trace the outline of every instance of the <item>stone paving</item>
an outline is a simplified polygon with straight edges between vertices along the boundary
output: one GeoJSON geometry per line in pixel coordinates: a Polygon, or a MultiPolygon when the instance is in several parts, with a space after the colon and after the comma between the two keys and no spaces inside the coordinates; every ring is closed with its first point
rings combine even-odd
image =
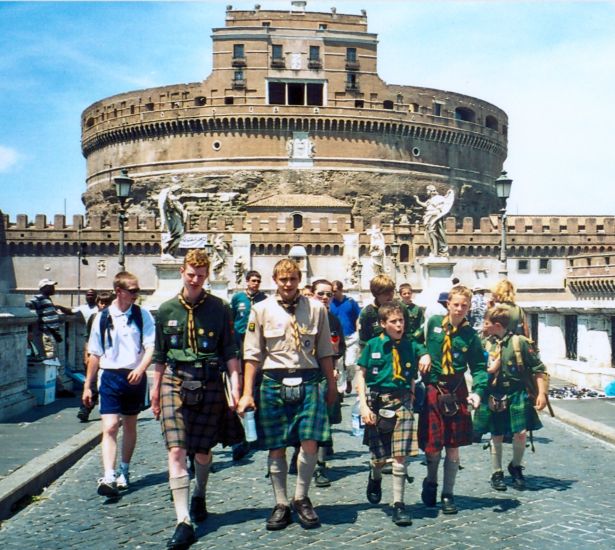
{"type": "MultiPolygon", "coordinates": [[[[470,548],[558,550],[589,547],[599,550],[615,548],[615,464],[612,445],[601,442],[555,420],[542,416],[546,427],[536,434],[536,454],[526,454],[528,491],[495,492],[489,485],[490,454],[479,444],[461,450],[463,469],[459,474],[456,489],[459,515],[443,517],[438,508],[429,510],[420,503],[419,488],[426,468],[415,460],[408,471],[417,481],[407,486],[406,500],[413,514],[414,525],[399,529],[390,521],[390,508],[385,504],[373,506],[366,501],[367,455],[359,440],[350,434],[350,401],[344,407],[344,421],[335,432],[335,459],[331,462],[333,486],[322,489],[312,488],[310,494],[323,523],[319,529],[305,530],[296,522],[281,532],[266,532],[264,523],[273,504],[269,481],[265,479],[266,453],[256,453],[240,463],[233,463],[227,449],[216,453],[217,471],[211,475],[207,499],[210,518],[196,530],[200,540],[191,548],[215,549],[302,548],[335,549],[341,548],[400,549],[470,548]]],[[[174,529],[174,514],[167,483],[166,454],[157,423],[148,411],[139,421],[140,438],[132,466],[132,486],[118,502],[109,502],[96,494],[96,478],[100,476],[100,448],[94,449],[46,490],[37,502],[1,525],[0,538],[1,549],[133,549],[164,548],[174,529]]],[[[383,503],[391,496],[391,477],[385,475],[383,503]]],[[[505,462],[511,455],[510,445],[505,445],[505,462]]],[[[291,475],[289,487],[295,486],[291,475]]]]}

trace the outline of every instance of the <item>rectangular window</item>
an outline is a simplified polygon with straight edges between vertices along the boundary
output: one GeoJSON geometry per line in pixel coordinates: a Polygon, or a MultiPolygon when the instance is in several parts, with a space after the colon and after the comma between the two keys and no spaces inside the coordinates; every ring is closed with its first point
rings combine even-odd
{"type": "Polygon", "coordinates": [[[283,46],[281,45],[272,45],[272,58],[275,60],[279,60],[283,59],[283,46]]]}
{"type": "Polygon", "coordinates": [[[287,83],[288,97],[288,105],[305,105],[305,87],[303,83],[287,83]]]}
{"type": "Polygon", "coordinates": [[[440,103],[434,102],[433,105],[433,115],[436,116],[440,117],[441,115],[441,109],[442,105],[440,103]]]}
{"type": "Polygon", "coordinates": [[[314,61],[318,61],[320,58],[320,47],[318,46],[310,46],[309,49],[309,60],[314,61]]]}
{"type": "Polygon", "coordinates": [[[355,100],[355,107],[358,108],[364,108],[364,100],[355,100]]]}
{"type": "Polygon", "coordinates": [[[240,69],[234,71],[234,80],[237,81],[243,81],[244,79],[244,71],[240,69]]]}
{"type": "Polygon", "coordinates": [[[226,96],[224,99],[224,104],[226,105],[230,105],[234,104],[234,98],[231,96],[226,96]]]}
{"type": "Polygon", "coordinates": [[[307,83],[307,105],[314,106],[323,106],[323,84],[319,83],[307,83]]]}
{"type": "Polygon", "coordinates": [[[517,266],[517,270],[520,272],[529,272],[529,261],[524,259],[522,260],[518,260],[517,266]]]}
{"type": "Polygon", "coordinates": [[[539,261],[539,271],[542,272],[550,272],[551,265],[550,263],[550,259],[546,258],[540,258],[539,261]]]}
{"type": "Polygon", "coordinates": [[[244,44],[234,44],[233,47],[233,58],[244,58],[244,44]]]}
{"type": "Polygon", "coordinates": [[[349,62],[355,62],[357,61],[356,48],[347,48],[346,51],[346,61],[349,62]]]}
{"type": "Polygon", "coordinates": [[[286,95],[285,93],[286,87],[284,83],[276,82],[269,82],[268,86],[269,104],[274,105],[284,105],[286,101],[286,95]]]}

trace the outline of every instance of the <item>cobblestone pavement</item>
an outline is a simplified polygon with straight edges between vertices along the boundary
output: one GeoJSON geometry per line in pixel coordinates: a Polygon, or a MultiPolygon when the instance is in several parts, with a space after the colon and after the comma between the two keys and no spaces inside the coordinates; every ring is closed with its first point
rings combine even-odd
{"type": "MultiPolygon", "coordinates": [[[[567,549],[589,547],[601,550],[615,548],[615,474],[614,447],[544,416],[545,428],[536,434],[536,454],[526,454],[528,491],[494,492],[489,485],[490,454],[478,444],[461,450],[463,469],[459,474],[456,489],[459,515],[443,517],[438,508],[430,510],[422,505],[418,491],[426,469],[416,460],[408,471],[417,481],[407,486],[406,499],[414,518],[414,524],[406,529],[393,526],[388,505],[371,506],[366,500],[367,455],[359,440],[349,433],[350,405],[344,408],[344,421],[335,432],[335,459],[331,462],[333,486],[322,489],[312,488],[310,495],[322,520],[322,528],[306,531],[296,522],[281,532],[267,532],[264,523],[273,504],[269,481],[265,479],[266,453],[256,453],[239,464],[232,463],[229,450],[220,450],[216,455],[217,470],[210,478],[207,502],[211,517],[197,529],[198,541],[192,548],[233,550],[243,548],[301,548],[336,549],[349,547],[374,549],[413,548],[567,549]]],[[[174,514],[167,483],[166,454],[157,423],[147,412],[139,422],[140,438],[132,466],[132,488],[117,502],[107,502],[96,494],[96,478],[100,476],[100,448],[92,450],[44,493],[40,500],[2,525],[0,539],[1,549],[133,549],[164,548],[174,529],[174,514]]],[[[391,478],[385,475],[383,503],[391,496],[391,478]]],[[[505,462],[511,455],[510,445],[505,445],[505,462]]],[[[288,487],[295,487],[292,475],[288,487]]]]}

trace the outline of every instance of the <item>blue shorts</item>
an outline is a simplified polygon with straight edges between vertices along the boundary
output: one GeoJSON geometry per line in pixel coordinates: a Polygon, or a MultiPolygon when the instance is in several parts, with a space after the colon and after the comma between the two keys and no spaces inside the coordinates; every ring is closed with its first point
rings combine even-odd
{"type": "Polygon", "coordinates": [[[103,369],[99,384],[100,404],[100,414],[110,414],[137,415],[144,407],[145,398],[147,386],[147,376],[144,374],[139,384],[135,385],[129,384],[127,380],[128,374],[132,371],[129,369],[103,369]]]}

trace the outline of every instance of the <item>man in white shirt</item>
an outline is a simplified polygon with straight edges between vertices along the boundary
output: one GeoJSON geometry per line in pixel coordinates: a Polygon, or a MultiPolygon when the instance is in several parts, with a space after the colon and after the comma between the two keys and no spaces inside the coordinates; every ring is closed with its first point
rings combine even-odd
{"type": "Polygon", "coordinates": [[[117,498],[120,490],[128,488],[129,478],[129,465],[137,440],[137,416],[144,406],[147,384],[146,371],[152,359],[155,340],[154,322],[151,313],[134,304],[140,290],[135,276],[127,272],[119,272],[114,279],[115,299],[109,307],[99,312],[94,320],[88,344],[89,358],[82,399],[85,406],[90,407],[92,403],[92,392],[99,369],[103,370],[99,380],[100,410],[103,431],[102,442],[102,456],[104,475],[98,482],[98,495],[117,498]],[[120,471],[116,479],[117,436],[121,424],[123,431],[120,471]]]}
{"type": "Polygon", "coordinates": [[[88,289],[85,295],[86,303],[73,308],[73,313],[81,313],[84,319],[85,324],[87,325],[89,318],[94,315],[98,312],[97,301],[97,291],[93,289],[88,289]]]}

